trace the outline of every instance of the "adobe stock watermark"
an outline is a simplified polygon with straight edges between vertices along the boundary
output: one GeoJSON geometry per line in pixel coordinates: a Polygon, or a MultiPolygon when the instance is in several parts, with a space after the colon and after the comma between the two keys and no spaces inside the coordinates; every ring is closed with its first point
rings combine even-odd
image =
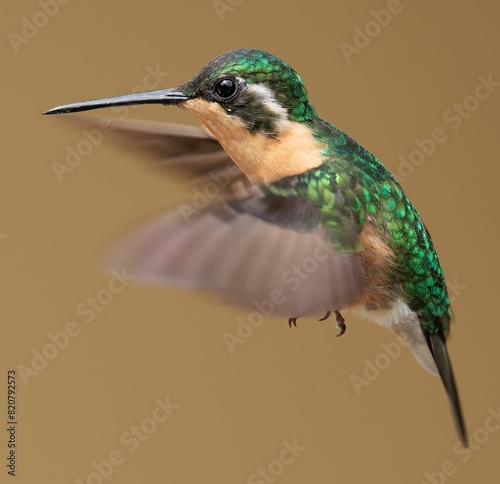
{"type": "Polygon", "coordinates": [[[307,447],[299,445],[296,438],[294,438],[291,443],[286,440],[282,440],[282,448],[277,458],[268,463],[266,467],[260,467],[248,477],[247,482],[249,484],[269,484],[274,482],[286,471],[286,467],[294,463],[303,452],[307,450],[307,447]]]}
{"type": "Polygon", "coordinates": [[[136,452],[140,446],[150,438],[159,429],[160,425],[167,421],[176,410],[180,408],[180,404],[172,403],[169,396],[165,398],[156,398],[154,402],[155,406],[152,411],[150,416],[145,418],[136,425],[132,425],[124,432],[120,435],[120,447],[113,450],[101,461],[94,460],[91,464],[92,470],[83,478],[77,477],[75,480],[76,484],[102,484],[105,480],[112,476],[116,468],[121,466],[126,462],[128,454],[136,452]]]}
{"type": "MultiPolygon", "coordinates": [[[[100,146],[106,134],[111,133],[116,129],[111,118],[102,118],[99,123],[97,128],[83,129],[81,132],[83,136],[74,146],[67,145],[65,149],[66,153],[64,162],[54,161],[51,164],[52,169],[58,181],[62,182],[66,175],[70,174],[86,159],[91,155],[98,146],[100,146]]],[[[131,89],[131,92],[140,92],[158,89],[165,78],[170,74],[162,71],[159,64],[153,67],[149,66],[146,67],[146,73],[143,77],[141,84],[131,89]]],[[[126,119],[132,110],[138,106],[133,105],[131,106],[117,106],[109,108],[112,112],[118,115],[120,119],[126,119]]]]}
{"type": "Polygon", "coordinates": [[[88,296],[86,299],[76,306],[75,311],[78,317],[74,320],[68,321],[60,331],[50,332],[47,335],[48,341],[40,349],[34,348],[31,351],[32,358],[29,364],[17,364],[17,370],[24,384],[28,386],[31,378],[36,377],[49,366],[50,362],[56,359],[62,351],[66,349],[75,338],[79,335],[86,326],[91,324],[96,319],[98,314],[102,313],[111,303],[136,277],[126,273],[124,269],[120,271],[116,270],[111,271],[112,276],[108,281],[107,285],[92,296],[88,296]]]}
{"type": "Polygon", "coordinates": [[[447,133],[448,128],[454,131],[458,130],[463,124],[465,120],[469,119],[474,112],[478,110],[482,102],[486,101],[495,91],[500,85],[500,81],[493,80],[493,73],[486,76],[481,75],[476,78],[478,82],[472,93],[464,98],[461,103],[455,103],[443,112],[442,118],[446,125],[445,127],[437,127],[432,130],[428,138],[418,139],[414,139],[415,148],[406,156],[399,155],[397,158],[400,162],[397,170],[398,176],[398,180],[402,182],[413,174],[416,168],[424,164],[425,161],[434,154],[438,146],[447,141],[449,137],[447,133]]]}
{"type": "Polygon", "coordinates": [[[444,484],[453,476],[458,472],[461,464],[470,461],[474,454],[484,447],[492,437],[492,435],[498,433],[500,429],[500,406],[495,409],[490,407],[487,411],[487,415],[482,425],[473,430],[469,438],[469,448],[464,448],[460,441],[455,442],[451,450],[454,455],[459,459],[446,459],[441,463],[437,469],[424,472],[424,480],[421,484],[444,484]]]}
{"type": "Polygon", "coordinates": [[[223,340],[230,354],[234,353],[237,345],[241,345],[253,335],[255,330],[263,325],[265,319],[275,314],[276,310],[287,301],[288,298],[293,298],[296,291],[300,290],[302,284],[310,278],[326,260],[334,254],[334,251],[328,243],[319,238],[311,256],[305,257],[300,264],[293,264],[281,274],[281,288],[275,288],[271,290],[267,299],[259,300],[254,300],[252,304],[255,310],[247,313],[244,317],[239,315],[236,319],[237,325],[234,333],[228,332],[224,332],[222,335],[223,340]]]}
{"type": "Polygon", "coordinates": [[[0,243],[1,245],[3,241],[9,237],[9,234],[7,233],[0,233],[0,243]]]}
{"type": "Polygon", "coordinates": [[[338,45],[347,62],[351,64],[353,55],[358,55],[366,48],[370,45],[374,38],[378,37],[384,28],[385,28],[391,23],[395,16],[400,14],[405,9],[400,0],[389,0],[385,8],[379,11],[371,10],[370,15],[371,19],[366,22],[361,29],[358,25],[354,29],[354,36],[351,44],[344,41],[338,45]]]}
{"type": "Polygon", "coordinates": [[[29,17],[25,16],[21,17],[21,25],[18,33],[12,31],[7,34],[7,38],[13,50],[16,54],[20,52],[21,46],[27,45],[31,40],[37,36],[41,29],[47,26],[49,22],[52,18],[56,17],[60,10],[60,7],[68,4],[72,0],[39,0],[37,3],[40,8],[29,17]]]}
{"type": "Polygon", "coordinates": [[[244,0],[213,0],[213,6],[216,13],[220,21],[224,21],[225,15],[229,12],[233,12],[237,6],[241,5],[244,0]]]}
{"type": "MultiPolygon", "coordinates": [[[[407,346],[407,342],[402,337],[397,337],[397,340],[386,343],[382,342],[379,344],[381,351],[371,358],[366,358],[362,361],[364,365],[361,374],[350,374],[349,379],[357,396],[359,396],[364,388],[369,388],[382,374],[386,370],[390,367],[393,362],[399,358],[402,352],[402,348],[407,346]]],[[[458,283],[458,278],[454,278],[453,282],[447,281],[447,286],[450,299],[451,303],[464,292],[469,286],[458,283]]]]}

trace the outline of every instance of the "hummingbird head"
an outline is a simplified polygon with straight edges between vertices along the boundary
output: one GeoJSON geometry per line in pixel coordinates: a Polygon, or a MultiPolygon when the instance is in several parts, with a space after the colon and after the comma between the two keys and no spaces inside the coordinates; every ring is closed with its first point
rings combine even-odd
{"type": "Polygon", "coordinates": [[[268,52],[254,49],[240,49],[221,54],[203,67],[190,81],[178,87],[69,104],[54,108],[43,114],[66,113],[120,105],[151,104],[177,105],[199,118],[251,181],[258,184],[270,182],[305,171],[322,163],[321,156],[322,147],[307,126],[307,122],[317,119],[317,114],[308,100],[307,92],[299,75],[287,64],[268,52]]]}
{"type": "Polygon", "coordinates": [[[248,130],[262,133],[270,137],[277,137],[288,122],[302,122],[314,119],[317,115],[308,100],[307,92],[299,75],[287,64],[268,52],[254,49],[242,49],[228,52],[220,55],[203,67],[193,79],[179,89],[191,98],[183,107],[194,112],[199,118],[203,107],[221,115],[231,117],[245,125],[248,130]]]}

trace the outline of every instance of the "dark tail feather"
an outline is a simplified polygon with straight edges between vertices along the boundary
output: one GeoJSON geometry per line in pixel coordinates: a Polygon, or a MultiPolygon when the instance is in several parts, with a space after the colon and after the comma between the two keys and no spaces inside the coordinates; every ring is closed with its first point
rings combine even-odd
{"type": "Polygon", "coordinates": [[[461,441],[464,447],[468,447],[468,436],[458,393],[448,352],[443,337],[439,334],[426,334],[427,342],[446,390],[450,403],[455,424],[461,441]]]}

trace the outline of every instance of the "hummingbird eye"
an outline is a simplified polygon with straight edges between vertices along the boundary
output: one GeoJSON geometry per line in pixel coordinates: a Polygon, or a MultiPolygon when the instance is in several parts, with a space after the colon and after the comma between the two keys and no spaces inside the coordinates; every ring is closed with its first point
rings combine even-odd
{"type": "Polygon", "coordinates": [[[237,91],[237,83],[233,79],[225,78],[220,80],[215,84],[214,88],[214,92],[220,100],[227,101],[234,97],[237,91]]]}

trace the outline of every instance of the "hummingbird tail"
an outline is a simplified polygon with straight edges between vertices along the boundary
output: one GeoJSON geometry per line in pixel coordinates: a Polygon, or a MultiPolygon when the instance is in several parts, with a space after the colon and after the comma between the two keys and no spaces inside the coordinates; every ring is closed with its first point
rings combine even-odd
{"type": "Polygon", "coordinates": [[[460,401],[454,377],[451,363],[444,339],[442,335],[438,334],[426,334],[427,342],[446,390],[450,403],[454,420],[461,442],[464,447],[468,447],[468,436],[460,401]]]}

